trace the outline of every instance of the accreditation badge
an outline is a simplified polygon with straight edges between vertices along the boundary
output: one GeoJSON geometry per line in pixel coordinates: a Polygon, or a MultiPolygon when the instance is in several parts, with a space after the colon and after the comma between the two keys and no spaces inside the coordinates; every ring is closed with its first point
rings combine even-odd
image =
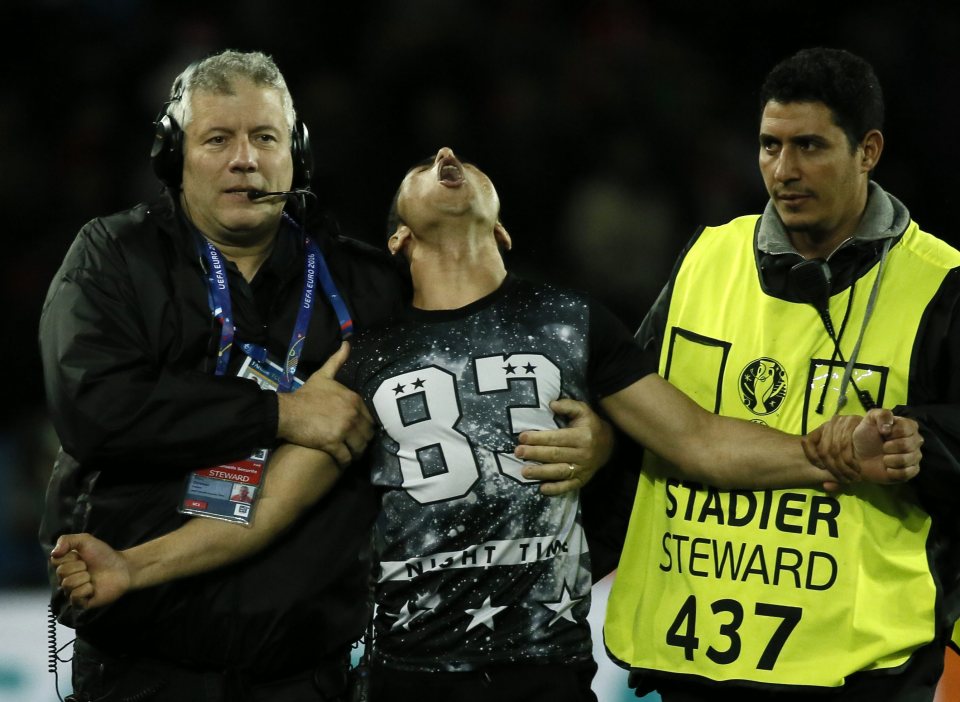
{"type": "MultiPolygon", "coordinates": [[[[223,520],[249,526],[256,506],[270,451],[262,447],[243,460],[213,466],[193,471],[188,477],[184,497],[178,509],[180,513],[223,520]]],[[[261,388],[277,391],[284,368],[268,359],[259,360],[246,356],[237,376],[256,380],[261,388]]],[[[304,381],[294,378],[293,390],[300,387],[304,381]]]]}

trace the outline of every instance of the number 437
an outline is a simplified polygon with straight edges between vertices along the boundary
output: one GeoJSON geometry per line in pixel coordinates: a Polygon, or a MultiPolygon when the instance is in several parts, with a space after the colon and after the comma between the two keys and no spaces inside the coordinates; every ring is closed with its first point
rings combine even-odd
{"type": "MultiPolygon", "coordinates": [[[[761,670],[772,670],[788,638],[801,619],[803,609],[796,607],[757,602],[753,613],[757,616],[779,618],[781,622],[767,644],[755,667],[761,670]]],[[[730,614],[730,621],[719,625],[719,634],[729,641],[728,647],[722,650],[709,646],[705,655],[716,664],[727,665],[737,660],[741,652],[741,640],[739,630],[745,617],[742,603],[732,599],[719,599],[710,604],[714,615],[730,614]]],[[[694,653],[700,646],[697,630],[697,617],[696,596],[690,595],[683,604],[666,634],[666,644],[684,649],[686,661],[694,661],[694,653]]]]}

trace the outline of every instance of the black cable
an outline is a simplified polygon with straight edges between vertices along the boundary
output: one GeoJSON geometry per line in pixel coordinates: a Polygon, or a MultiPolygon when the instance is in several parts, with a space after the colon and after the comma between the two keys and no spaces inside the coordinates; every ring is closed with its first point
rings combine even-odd
{"type": "MultiPolygon", "coordinates": [[[[839,335],[835,334],[829,310],[825,308],[818,311],[828,335],[835,345],[828,368],[828,377],[822,386],[820,399],[815,411],[819,414],[823,415],[826,395],[829,384],[829,378],[832,374],[835,360],[839,356],[841,363],[847,364],[840,348],[840,341],[843,337],[851,312],[856,281],[851,281],[849,297],[844,316],[841,325],[839,335]]],[[[851,377],[851,382],[860,401],[865,410],[873,409],[876,405],[868,391],[861,391],[856,384],[855,380],[851,377]]]]}
{"type": "Polygon", "coordinates": [[[65,702],[60,693],[59,684],[58,663],[69,663],[72,659],[64,659],[60,658],[60,653],[68,646],[74,643],[75,639],[72,639],[61,647],[57,648],[56,636],[57,618],[53,611],[52,604],[48,604],[48,620],[47,625],[48,647],[48,671],[54,675],[55,689],[58,698],[61,702],[65,702]]]}

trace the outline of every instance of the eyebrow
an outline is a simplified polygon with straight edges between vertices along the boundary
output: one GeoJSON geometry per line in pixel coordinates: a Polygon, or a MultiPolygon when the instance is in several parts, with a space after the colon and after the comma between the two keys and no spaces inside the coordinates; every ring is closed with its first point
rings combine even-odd
{"type": "Polygon", "coordinates": [[[799,141],[808,141],[822,143],[826,144],[831,142],[829,139],[821,134],[815,133],[807,133],[794,135],[790,136],[785,139],[762,131],[759,135],[760,142],[769,141],[776,141],[780,142],[787,141],[795,143],[799,141]]]}

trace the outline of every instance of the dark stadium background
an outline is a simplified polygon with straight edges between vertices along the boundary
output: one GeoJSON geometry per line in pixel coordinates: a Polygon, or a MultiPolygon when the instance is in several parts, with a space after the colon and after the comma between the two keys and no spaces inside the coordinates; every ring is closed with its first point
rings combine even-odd
{"type": "Polygon", "coordinates": [[[222,48],[259,49],[273,55],[286,77],[312,138],[319,203],[344,233],[382,245],[386,207],[407,165],[447,144],[491,174],[504,202],[503,218],[516,243],[508,262],[518,273],[588,289],[634,328],[667,276],[672,260],[699,223],[714,224],[761,208],[766,200],[756,164],[757,88],[772,63],[807,45],[847,47],[871,60],[885,89],[888,107],[885,151],[875,178],[906,203],[921,226],[954,244],[960,243],[953,211],[958,184],[957,72],[960,67],[960,24],[955,4],[927,2],[740,3],[601,1],[597,2],[392,0],[346,3],[244,0],[228,3],[131,0],[34,0],[4,5],[5,89],[0,92],[0,185],[5,211],[5,248],[0,290],[5,332],[0,351],[6,394],[0,406],[0,589],[43,586],[43,558],[35,539],[40,504],[56,442],[46,419],[36,337],[38,315],[47,286],[76,231],[90,218],[129,206],[158,190],[147,160],[154,118],[176,74],[190,61],[222,48]]]}

